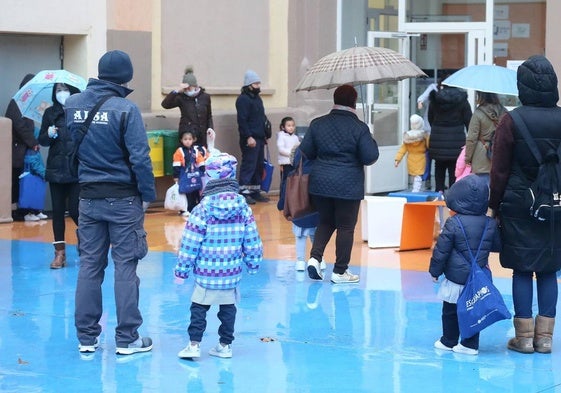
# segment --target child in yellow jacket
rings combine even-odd
[[[428,145],[428,135],[424,128],[424,122],[423,118],[416,114],[410,116],[410,123],[411,129],[403,133],[403,142],[395,158],[395,167],[397,167],[406,153],[407,155],[407,165],[408,173],[412,182],[412,192],[420,192],[422,187],[422,175],[424,174],[426,166],[426,152]]]

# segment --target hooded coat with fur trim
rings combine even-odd
[[[429,271],[432,277],[438,277],[443,274],[448,280],[461,285],[465,284],[471,270],[471,259],[468,247],[475,256],[482,238],[481,248],[477,260],[479,266],[483,267],[487,265],[490,252],[500,251],[500,239],[496,221],[486,216],[488,204],[488,197],[489,189],[484,179],[475,175],[470,175],[453,184],[446,194],[446,205],[457,214],[448,218],[435,246],[430,262]],[[458,218],[461,222],[463,229],[458,222]],[[484,230],[487,224],[487,229],[483,235]]]
[[[508,113],[503,116],[496,129],[490,180],[490,208],[497,209],[500,218],[503,246],[500,256],[501,266],[524,272],[553,272],[561,269],[561,222],[555,221],[552,233],[549,222],[540,222],[530,216],[529,209],[525,196],[530,185],[537,178],[538,164],[523,138],[516,129],[512,116]],[[543,56],[532,56],[518,68],[517,74],[519,97],[523,105],[513,110],[519,113],[542,155],[551,149],[556,150],[561,142],[561,108],[556,105],[559,99],[557,77],[551,63]]]
[[[424,129],[413,129],[405,132],[403,135],[403,142],[395,157],[395,161],[400,162],[405,154],[407,154],[407,168],[409,176],[421,176],[424,174],[426,166],[426,157],[425,153],[428,145],[428,135]]]

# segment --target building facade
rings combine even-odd
[[[364,114],[382,148],[381,170],[385,156],[393,158],[393,147],[399,145],[405,119],[414,111],[414,96],[443,69],[456,69],[473,64],[492,64],[507,65],[507,60],[523,60],[533,54],[545,54],[561,73],[561,52],[555,44],[561,28],[554,17],[561,14],[561,2],[554,0],[218,0],[108,0],[98,1],[74,0],[55,0],[48,3],[32,0],[4,2],[0,20],[0,113],[4,112],[23,75],[45,69],[63,68],[86,77],[97,77],[97,60],[106,50],[122,49],[131,55],[135,70],[130,86],[135,91],[129,97],[143,110],[148,130],[177,129],[179,111],[163,109],[160,104],[165,94],[180,83],[186,65],[192,65],[199,84],[211,93],[218,148],[239,155],[235,104],[247,68],[255,71],[262,77],[262,95],[268,115],[276,128],[282,117],[289,115],[294,117],[298,126],[305,127],[311,119],[330,110],[332,91],[295,92],[294,88],[309,67],[326,54],[355,45],[385,46],[405,53],[430,76],[428,81],[411,81],[367,87],[360,94]],[[368,192],[387,191],[407,180],[404,171],[387,184],[369,184]],[[158,179],[160,189],[165,189],[170,179]],[[271,154],[276,162],[276,145],[271,142]]]

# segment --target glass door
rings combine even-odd
[[[406,79],[400,82],[396,82],[368,85],[364,109],[367,114],[366,119],[380,148],[380,158],[376,164],[367,168],[365,185],[366,193],[373,194],[408,189],[408,177],[406,159],[401,162],[398,168],[394,168],[394,158],[401,145],[403,132],[409,129],[409,116],[415,112],[425,118],[426,107],[419,109],[417,105],[417,99],[430,84],[436,82],[441,75],[449,74],[468,65],[481,63],[484,56],[484,31],[477,29],[463,31],[442,29],[442,31],[416,32],[412,34],[396,32],[377,32],[371,31],[367,33],[367,45],[372,46],[380,46],[397,51],[417,64],[429,77],[425,79],[417,78]],[[468,90],[468,96],[473,107],[474,92]]]

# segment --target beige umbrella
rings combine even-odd
[[[427,76],[418,66],[402,55],[390,49],[378,47],[353,47],[344,50],[332,53],[318,60],[305,74],[296,87],[296,91],[309,91],[317,89],[329,89],[345,84],[357,85],[401,80],[413,77],[423,77]]]

